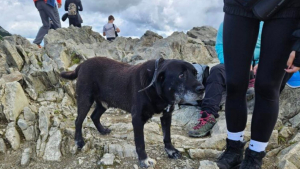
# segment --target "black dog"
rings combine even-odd
[[[136,149],[141,167],[148,167],[155,164],[155,160],[148,158],[145,151],[144,134],[144,125],[154,114],[163,112],[161,119],[161,124],[164,136],[165,150],[170,158],[178,158],[181,156],[179,151],[172,145],[170,136],[171,116],[175,104],[189,100],[198,100],[203,97],[204,90],[204,86],[196,80],[197,71],[192,64],[179,60],[166,60],[162,59],[148,61],[142,64],[133,66],[102,57],[97,57],[88,60],[78,66],[75,71],[69,72],[62,72],[61,77],[71,80],[78,78],[76,87],[78,110],[78,115],[75,123],[76,127],[75,140],[79,149],[84,146],[84,141],[82,135],[82,124],[94,101],[96,102],[96,108],[90,117],[101,134],[107,134],[111,131],[103,127],[100,122],[100,117],[106,110],[109,107],[119,108],[131,113],[134,132],[134,137]]]

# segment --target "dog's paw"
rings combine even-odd
[[[84,147],[85,143],[83,140],[78,140],[80,141],[76,141],[77,149],[80,150]]]
[[[139,161],[140,165],[140,167],[145,168],[154,167],[156,163],[156,161],[155,160],[148,157],[149,158],[144,159],[146,160],[141,160]]]
[[[105,135],[110,134],[111,130],[107,128],[102,129],[104,130],[98,131],[101,133],[99,134]]]
[[[176,149],[175,148],[173,149],[169,149],[165,148],[166,153],[167,153],[169,158],[175,159],[179,159],[181,157],[181,153]]]

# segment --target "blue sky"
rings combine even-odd
[[[141,37],[147,30],[151,30],[165,37],[176,31],[182,31],[186,32],[196,26],[210,25],[217,28],[223,19],[223,14],[222,10],[223,4],[223,0],[139,0],[82,0],[83,7],[84,11],[80,13],[84,21],[83,25],[88,25],[93,27],[93,30],[101,33],[103,25],[107,22],[107,17],[112,14],[116,18],[115,23],[121,30],[120,36],[131,37]],[[39,28],[42,25],[39,14],[34,5],[33,0],[0,0],[0,25],[8,31],[14,34],[19,34],[29,39],[34,39]],[[61,17],[65,13],[64,9],[60,7],[59,12]],[[68,21],[62,23],[62,27],[68,27]],[[66,0],[62,0],[64,4]]]

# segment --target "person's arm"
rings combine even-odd
[[[294,73],[300,70],[300,21],[297,30],[293,32],[293,36],[296,40],[296,41],[292,49],[292,51],[290,55],[287,63],[287,67],[286,72],[290,73]]]
[[[118,29],[117,27],[116,30],[119,34],[120,30],[119,27]]]
[[[105,26],[103,26],[103,36],[106,36],[105,30]]]
[[[61,0],[57,0],[58,8],[61,8],[62,4]]]
[[[65,11],[68,11],[68,8],[69,0],[66,0],[65,3]]]
[[[223,24],[222,22],[218,30],[217,36],[215,49],[217,53],[218,57],[219,60],[221,64],[224,64],[224,60],[223,47]]]
[[[83,9],[82,5],[81,0],[79,0],[79,11],[83,11]]]

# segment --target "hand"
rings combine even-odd
[[[58,3],[58,8],[61,8],[62,4],[60,3]]]
[[[258,67],[258,64],[254,66],[253,71],[254,75],[256,75]]]
[[[300,70],[300,67],[297,67],[293,65],[293,61],[294,61],[296,55],[296,51],[292,51],[287,62],[287,64],[288,68],[284,70],[288,73],[294,73]]]

